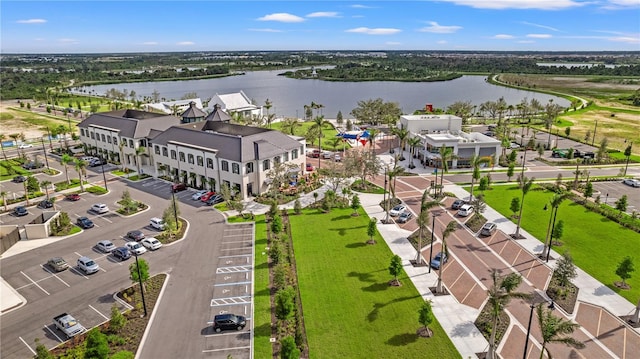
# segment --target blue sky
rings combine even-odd
[[[485,50],[508,51],[640,51],[640,0],[449,0],[393,1],[250,1],[49,1],[1,0],[0,5],[1,37],[0,52],[5,53],[88,53],[123,52],[280,50]]]

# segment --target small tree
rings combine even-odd
[[[277,292],[275,298],[275,309],[276,317],[281,320],[286,320],[292,316],[295,308],[294,299],[295,293],[294,288],[290,286]]]
[[[172,196],[169,207],[164,210],[162,218],[165,224],[165,230],[171,239],[177,232],[179,228],[179,220],[175,217],[179,217],[180,213],[179,207],[177,202],[173,196]]]
[[[556,266],[554,273],[562,289],[566,289],[566,288],[571,282],[571,280],[577,277],[576,267],[570,254],[569,251],[565,251],[560,259],[557,261]]]
[[[488,189],[488,178],[486,177],[482,177],[479,182],[478,189],[478,190],[483,191],[484,191]]]
[[[36,353],[34,357],[32,358],[37,359],[54,359],[54,357],[45,346],[41,343],[40,343],[38,338],[35,339],[36,346],[36,350],[35,348]]]
[[[143,259],[138,259],[139,267],[139,274],[138,271],[138,266],[135,261],[129,266],[130,275],[130,279],[135,283],[142,282],[143,286],[149,278],[149,267],[147,262]]]
[[[367,230],[367,234],[369,237],[368,243],[370,244],[374,244],[376,243],[374,239],[373,238],[377,233],[377,228],[376,224],[377,220],[376,218],[371,218],[368,224]]]
[[[338,111],[336,119],[336,123],[339,125],[342,125],[344,121],[343,119],[343,115],[341,111]]]
[[[297,347],[294,338],[291,336],[287,336],[280,341],[280,347],[281,345],[280,354],[280,359],[296,359],[300,358],[300,351]]]
[[[593,186],[591,182],[587,182],[585,186],[584,195],[585,198],[589,198],[593,196]]]
[[[517,197],[513,197],[511,201],[510,208],[510,209],[513,213],[512,217],[516,217],[516,214],[519,212],[520,208],[520,199]]]
[[[298,215],[302,213],[302,209],[301,202],[300,203],[299,199],[296,199],[294,203],[294,213]]]
[[[621,197],[615,202],[615,208],[619,211],[619,215],[622,215],[622,212],[624,212],[627,210],[628,202],[628,198],[626,194]]]
[[[111,309],[111,317],[109,325],[109,329],[116,333],[120,331],[126,324],[127,320],[125,316],[122,314],[116,304],[114,303]]]
[[[566,136],[569,137],[571,132],[571,127],[566,127],[564,131]]]
[[[97,327],[89,331],[86,338],[86,346],[84,354],[84,359],[107,359],[109,352],[109,346],[106,335],[104,335]]]
[[[626,256],[619,264],[615,272],[615,274],[619,276],[622,280],[620,287],[625,288],[630,288],[626,282],[627,279],[631,278],[631,273],[635,270],[632,258],[630,256]]]
[[[230,187],[225,183],[223,183],[220,190],[220,193],[225,202],[229,203],[231,201],[232,197],[232,195]]]
[[[418,312],[419,316],[419,323],[423,325],[425,333],[425,336],[429,337],[432,335],[432,331],[429,329],[429,325],[434,322],[434,318],[431,301],[427,299],[422,305]]]
[[[274,235],[274,236],[278,237],[279,233],[281,232],[283,228],[282,219],[279,213],[276,213],[273,217],[271,221],[271,225],[270,227],[271,231]]]
[[[391,259],[391,261],[389,267],[389,273],[395,278],[389,283],[392,285],[398,286],[400,285],[400,281],[398,280],[398,276],[402,273],[403,269],[402,264],[402,260],[400,256],[396,255],[394,255]]]
[[[354,216],[358,216],[358,209],[360,208],[361,204],[360,200],[358,195],[356,194],[357,195],[353,195],[350,206],[350,208],[354,211],[352,215]]]
[[[510,162],[508,166],[507,174],[508,180],[509,181],[511,181],[511,178],[514,176],[515,172],[515,164],[514,162]]]
[[[125,189],[122,194],[121,200],[120,203],[122,207],[122,210],[127,214],[134,212],[135,212],[138,206],[138,203],[132,199],[132,198],[129,191]]]

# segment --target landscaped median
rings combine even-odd
[[[416,332],[421,326],[418,313],[424,301],[405,272],[397,278],[403,283],[400,287],[390,286],[389,281],[394,278],[389,272],[389,264],[393,254],[384,241],[377,235],[377,245],[367,245],[369,216],[360,208],[360,216],[352,216],[353,210],[348,209],[333,209],[328,214],[315,209],[303,210],[301,215],[289,214],[290,221],[309,352],[311,358],[403,358],[420,357],[455,358],[460,356],[450,339],[436,321],[428,327],[435,333],[432,338],[421,338]],[[255,358],[272,358],[271,309],[266,224],[262,215],[256,218],[255,299],[254,321],[255,329]]]
[[[553,250],[559,253],[563,253],[568,250],[577,266],[631,302],[635,304],[640,296],[640,274],[634,272],[626,282],[631,286],[631,290],[621,290],[613,284],[621,279],[616,274],[616,270],[620,262],[627,256],[634,257],[636,266],[640,265],[640,258],[637,254],[640,247],[640,234],[624,227],[613,221],[599,214],[590,211],[581,205],[568,199],[558,207],[556,223],[561,220],[565,223],[560,246],[553,246]],[[547,230],[550,220],[551,212],[549,202],[554,193],[534,185],[525,197],[521,226],[526,231],[542,241],[546,238]],[[491,190],[484,191],[486,203],[507,218],[511,218],[513,213],[510,209],[511,199],[515,197],[522,199],[522,191],[516,186],[493,186]],[[545,204],[549,210],[545,211]]]

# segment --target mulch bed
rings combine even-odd
[[[576,305],[579,290],[580,289],[571,283],[568,284],[566,288],[562,289],[557,278],[554,273],[546,291],[546,294],[554,301],[555,305],[559,305],[566,313],[572,314],[575,308],[575,303]]]

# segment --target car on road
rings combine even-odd
[[[22,165],[23,168],[29,170],[38,169],[44,167],[44,164],[43,164],[39,162],[29,162]]]
[[[32,144],[24,143],[23,143],[18,146],[19,149],[23,149],[32,148],[33,146]]]
[[[405,223],[409,221],[413,216],[411,212],[407,211],[405,211],[399,215],[397,220],[396,221],[396,222],[401,223]]]
[[[444,263],[446,263],[448,259],[446,254],[442,252],[440,252],[435,255],[435,257],[431,260],[430,265],[431,267],[437,270],[441,268],[439,267]]]
[[[246,319],[244,316],[232,314],[221,314],[215,316],[213,323],[213,328],[215,332],[220,332],[223,330],[242,330],[246,325]]]
[[[639,186],[640,188],[640,180],[636,179],[631,179],[627,178],[629,179],[624,179],[622,183],[629,186],[638,188]]]
[[[205,190],[200,190],[196,192],[191,196],[192,200],[200,200],[202,196],[206,194],[209,191]]]
[[[162,247],[162,243],[160,241],[153,237],[149,237],[144,239],[140,242],[146,249],[151,250],[156,250]]]
[[[332,157],[332,152],[326,151],[322,153],[322,158],[325,159],[331,159]]]
[[[394,207],[390,210],[389,215],[393,217],[399,216],[399,215],[407,210],[407,206],[403,204],[401,204]]]
[[[79,217],[76,221],[76,223],[80,228],[85,229],[93,228],[94,227],[94,223],[87,217],[82,216],[84,217]]]
[[[16,183],[21,183],[26,181],[27,179],[28,178],[22,175],[18,175],[18,176],[13,177],[12,181]]]
[[[132,256],[129,250],[126,246],[122,247],[118,247],[114,249],[111,253],[114,257],[114,258],[118,259],[121,261],[123,261],[128,259]]]
[[[129,242],[125,243],[126,247],[130,250],[129,251],[136,255],[140,255],[145,253],[147,251],[145,247],[143,246],[138,242],[137,242],[131,241],[133,242]]]
[[[38,205],[38,207],[44,209],[48,209],[53,207],[53,202],[49,200],[42,200]]]
[[[117,247],[109,240],[101,240],[96,244],[96,248],[102,252],[105,253],[110,253]]]
[[[457,213],[458,215],[462,217],[466,217],[470,215],[474,210],[474,208],[472,205],[466,204],[462,206],[461,206]]]
[[[511,142],[509,147],[512,149],[517,149],[521,147],[518,143],[514,142]]]
[[[107,205],[102,203],[97,203],[99,204],[94,204],[91,208],[92,211],[96,213],[101,214],[108,213],[109,211],[109,209]]]
[[[308,163],[307,163],[305,167],[305,170],[309,172],[313,171],[314,170],[314,166],[312,164]]]
[[[63,332],[68,339],[78,335],[85,332],[86,330],[74,317],[66,313],[63,313],[53,318],[53,322],[56,328]]]
[[[497,226],[495,223],[491,222],[486,222],[481,229],[480,234],[483,236],[490,236],[497,230]]]
[[[71,201],[77,201],[81,199],[81,196],[79,194],[75,193],[71,194],[69,194],[65,196],[65,199]]]
[[[15,207],[13,212],[15,216],[22,217],[20,216],[25,216],[29,214],[28,210],[23,206],[17,206],[19,207]]]
[[[206,204],[211,206],[224,201],[224,199],[222,195],[218,194],[210,198],[206,201]]]
[[[201,196],[200,201],[205,202],[206,202],[212,197],[216,195],[216,192],[212,191],[208,191],[208,192]]]
[[[61,257],[52,257],[47,261],[47,265],[55,271],[60,272],[65,270],[69,267],[67,262]]]
[[[455,210],[459,210],[465,203],[464,201],[460,199],[456,199],[452,204],[451,208]]]
[[[172,192],[175,193],[181,191],[188,189],[187,188],[186,184],[182,183],[173,183],[171,187]]]
[[[340,154],[335,154],[334,157],[334,161],[337,162],[341,162],[341,158],[342,159]]]
[[[94,158],[88,162],[88,165],[91,167],[95,167],[100,166],[106,164],[104,160],[100,158]]]
[[[79,269],[83,271],[86,274],[91,274],[96,272],[99,271],[100,267],[99,266],[94,260],[90,258],[85,256],[81,256],[77,261],[77,265]]]
[[[133,230],[126,233],[126,239],[129,239],[135,241],[139,241],[145,238],[145,234],[142,231],[138,230]]]
[[[164,221],[160,218],[154,217],[150,219],[150,226],[155,229],[158,230],[162,231],[164,230],[166,225]]]

